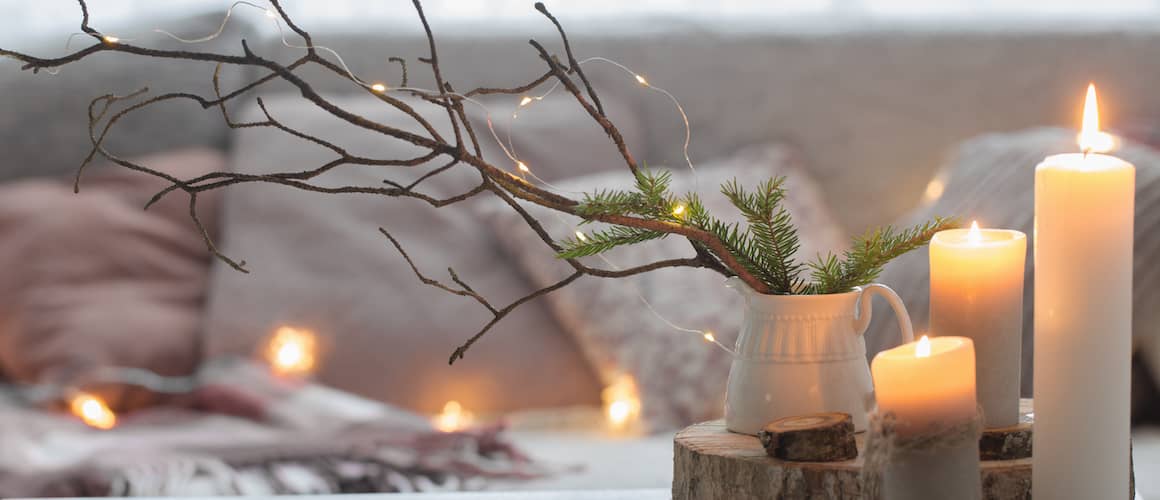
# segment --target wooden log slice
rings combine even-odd
[[[768,423],[759,433],[758,437],[769,456],[783,460],[807,462],[832,462],[854,459],[858,453],[855,438],[853,421],[850,414],[833,412],[787,417]]]
[[[674,473],[672,495],[674,500],[864,500],[861,477],[863,457],[833,462],[793,462],[768,456],[761,442],[755,437],[727,432],[723,420],[693,425],[679,432],[674,439]],[[981,462],[981,478],[984,500],[1023,500],[1031,496],[1031,458]],[[863,449],[865,433],[857,433],[855,437],[859,450]],[[1030,400],[1024,400],[1021,410],[1026,415],[1032,411]]]
[[[796,462],[770,457],[758,438],[727,431],[722,420],[693,425],[679,432],[674,439],[674,471],[672,494],[673,500],[864,500],[861,478],[863,457],[833,462]],[[1031,457],[1015,459],[982,461],[980,471],[984,500],[1025,500],[1031,498]],[[1030,422],[1033,412],[1030,398],[1021,401],[1021,421]],[[859,450],[863,449],[865,433],[857,433],[855,437]],[[1134,473],[1128,479],[1134,483]]]
[[[1032,445],[1033,423],[1032,418],[1027,414],[1023,414],[1018,424],[1009,427],[989,429],[984,429],[979,442],[980,459],[984,461],[1001,460],[1011,460],[1032,457]]]

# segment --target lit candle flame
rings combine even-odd
[[[435,417],[434,424],[437,429],[443,432],[454,432],[468,427],[474,422],[474,414],[463,409],[461,404],[458,401],[452,400],[446,403],[441,413]]]
[[[116,424],[117,419],[115,414],[101,398],[87,393],[82,392],[73,396],[69,403],[70,411],[82,420],[85,424],[97,429],[106,430],[113,428]]]
[[[981,231],[977,221],[972,221],[971,226],[967,233],[966,239],[968,243],[975,245],[981,244],[983,240]]]
[[[915,356],[918,358],[926,358],[930,357],[931,353],[931,344],[927,335],[923,335],[917,343],[915,350]]]
[[[316,338],[312,332],[288,327],[280,327],[271,338],[267,346],[266,357],[275,373],[284,376],[299,376],[308,375],[313,372],[316,364]]]
[[[1113,136],[1100,130],[1097,94],[1094,84],[1089,84],[1086,95],[1083,114],[1081,131],[1077,137],[1077,142],[1083,154],[1107,152],[1114,149],[1116,140]]]
[[[626,429],[640,414],[640,402],[634,380],[629,375],[622,375],[612,384],[605,388],[602,392],[602,398],[604,402],[608,421],[611,427],[616,430]]]

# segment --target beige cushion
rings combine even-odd
[[[222,250],[233,258],[247,260],[251,274],[242,274],[220,264],[215,268],[207,321],[207,355],[251,354],[273,329],[284,323],[315,330],[325,340],[319,380],[330,385],[412,409],[433,413],[453,398],[475,412],[499,412],[528,408],[598,403],[599,383],[570,337],[564,334],[542,300],[528,303],[501,322],[461,360],[451,367],[446,363],[453,350],[491,319],[491,314],[471,300],[423,285],[377,228],[385,227],[401,240],[425,274],[446,281],[448,266],[500,306],[534,289],[516,265],[504,256],[490,231],[467,202],[437,210],[415,200],[362,195],[321,195],[268,184],[231,187],[225,194]],[[523,115],[513,140],[528,164],[546,176],[596,163],[615,165],[615,151],[598,129],[559,93],[560,101],[543,101]],[[266,99],[272,114],[289,125],[334,140],[357,154],[393,159],[416,153],[412,146],[342,123],[293,94]],[[239,172],[250,173],[306,169],[334,158],[331,152],[270,129],[250,129],[237,134],[233,165]],[[399,169],[376,167],[343,167],[318,180],[325,185],[381,186],[384,178],[400,180]],[[369,96],[337,98],[340,106],[378,120],[419,131],[411,121]],[[437,195],[447,195],[479,178],[471,169],[453,169],[424,188]],[[490,158],[498,165],[512,168],[479,120],[477,130]],[[416,104],[450,138],[445,115],[432,106]],[[616,117],[628,134],[639,135],[630,115]],[[259,109],[252,107],[237,117],[242,120],[261,119]],[[467,108],[478,116],[478,107]]]
[[[724,351],[704,341],[699,333],[682,331],[666,323],[693,330],[711,330],[725,345],[732,345],[740,326],[743,302],[724,286],[724,278],[711,270],[677,268],[660,270],[628,279],[584,278],[546,297],[556,316],[579,343],[606,383],[613,383],[622,373],[632,376],[640,392],[643,416],[649,429],[659,431],[721,416],[730,358]],[[720,184],[735,177],[747,187],[774,176],[788,176],[786,204],[801,232],[800,259],[842,247],[842,234],[814,182],[805,174],[792,149],[774,145],[748,148],[726,159],[699,166],[696,182],[709,210],[721,217],[738,221],[737,211],[716,190]],[[511,210],[490,202],[479,209],[489,216],[503,246],[541,287],[567,276],[571,268],[557,258]],[[607,258],[621,268],[667,258],[691,256],[693,250],[685,239],[674,237],[611,251]],[[632,187],[631,175],[626,171],[582,177],[558,184],[560,190],[577,191]],[[532,207],[549,232],[559,239],[571,236],[577,228],[575,218],[565,219]],[[695,189],[694,177],[685,169],[676,169],[673,191],[680,193]],[[591,265],[608,269],[611,265],[596,256],[587,259]],[[646,298],[658,314],[654,314],[641,298]]]
[[[945,193],[933,204],[916,210],[905,223],[912,223],[937,215],[956,215],[968,220],[977,219],[983,226],[1021,230],[1030,237],[1033,233],[1035,166],[1050,154],[1075,151],[1075,131],[1042,128],[1015,133],[985,135],[963,143],[947,164]],[[1155,307],[1160,301],[1160,269],[1153,264],[1160,256],[1160,151],[1129,143],[1114,154],[1136,164],[1136,203],[1134,273],[1133,335],[1136,342],[1150,353],[1154,363],[1160,362],[1160,311]],[[889,264],[880,281],[895,288],[905,301],[918,332],[929,324],[929,252],[925,249],[906,255]],[[1022,391],[1026,395],[1031,395],[1033,332],[1033,245],[1029,245],[1024,294]],[[869,355],[897,343],[897,335],[891,325],[876,321],[867,334]],[[887,307],[882,304],[876,304],[876,314]]]

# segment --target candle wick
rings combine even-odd
[[[1083,158],[1086,159],[1088,155],[1092,150],[1092,148],[1091,147],[1087,147],[1082,149]]]

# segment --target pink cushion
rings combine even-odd
[[[71,179],[21,181],[0,187],[0,267],[6,270],[0,288],[0,368],[7,377],[26,382],[79,373],[89,368],[112,365],[144,368],[164,374],[189,373],[198,361],[197,345],[209,260],[205,245],[188,216],[187,197],[177,192],[148,211],[141,209],[148,198],[165,184],[152,177],[117,167],[93,170],[86,176],[79,194],[73,194]],[[142,159],[142,163],[166,172],[187,177],[224,168],[224,155],[210,150],[188,150]],[[215,195],[201,198],[201,213],[206,221],[214,221]]]

